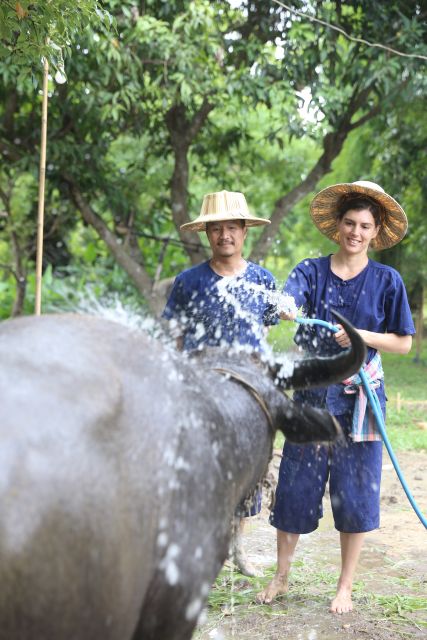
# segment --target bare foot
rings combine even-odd
[[[231,552],[230,557],[232,561],[240,573],[246,576],[251,577],[262,577],[263,573],[255,567],[249,559],[244,549],[243,545],[242,536],[238,534],[235,537],[232,544],[232,548]]]
[[[330,607],[330,612],[340,614],[347,613],[353,610],[353,605],[351,595],[351,587],[338,586],[337,593],[335,597],[332,601]]]
[[[244,562],[235,563],[238,570],[241,574],[250,577],[263,577],[263,572],[255,567],[248,559]]]
[[[274,598],[280,595],[287,593],[288,589],[288,582],[287,575],[275,575],[271,581],[263,591],[259,592],[256,596],[256,602],[260,604],[270,604]]]
[[[234,563],[239,572],[248,577],[262,577],[263,575],[262,571],[258,570],[252,563],[241,549],[239,549],[239,552],[234,555],[233,560]]]

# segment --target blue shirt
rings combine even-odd
[[[413,335],[415,330],[404,284],[400,275],[395,269],[369,259],[367,266],[357,276],[345,281],[332,272],[330,256],[313,259],[307,259],[298,264],[289,276],[284,288],[285,293],[294,297],[297,307],[302,307],[306,317],[315,317],[334,324],[336,320],[331,313],[332,309],[337,310],[357,328],[380,333],[395,333],[399,335]],[[354,408],[354,396],[344,395],[344,385],[338,384],[327,388],[296,392],[294,396],[297,400],[308,402],[316,406],[326,406],[333,415],[340,415]],[[325,355],[336,354],[342,350],[335,340],[332,333],[325,328],[314,326],[300,325],[294,340],[308,353]],[[376,391],[382,407],[385,407],[385,394],[383,381]],[[368,347],[367,363],[375,356],[376,350]]]
[[[267,270],[249,261],[243,275],[232,277],[223,277],[214,272],[207,261],[184,271],[177,276],[162,316],[169,320],[175,320],[178,328],[184,339],[184,350],[200,349],[206,346],[220,346],[236,344],[248,347],[252,350],[262,350],[265,337],[264,327],[277,323],[279,319],[274,301],[275,283],[272,274]]]

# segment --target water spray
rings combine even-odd
[[[421,512],[404,478],[398,462],[392,448],[386,432],[385,424],[378,398],[372,391],[369,379],[362,366],[358,372],[361,379],[371,408],[375,418],[377,427],[394,467],[398,477],[412,507],[423,525],[427,530],[427,520]],[[338,332],[338,327],[326,321],[318,319],[297,317],[294,321],[300,324],[311,325],[316,325],[324,327],[334,333]]]

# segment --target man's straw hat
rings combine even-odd
[[[321,190],[314,198],[310,206],[311,217],[314,223],[321,232],[335,242],[340,242],[336,223],[338,210],[343,201],[352,197],[367,197],[380,205],[382,222],[378,234],[371,242],[371,247],[375,250],[390,248],[402,240],[406,233],[408,225],[406,214],[401,206],[377,184],[369,181],[359,181],[352,183],[343,183],[334,185]]]
[[[180,228],[187,231],[206,231],[206,223],[234,220],[244,220],[246,227],[270,224],[269,220],[253,216],[249,210],[244,194],[239,192],[231,192],[223,190],[223,191],[207,194],[204,197],[199,217],[192,222],[184,223]]]

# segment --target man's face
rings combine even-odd
[[[212,222],[206,224],[206,232],[212,252],[214,258],[227,258],[237,256],[242,256],[243,246],[247,231],[243,221],[228,220],[230,221]]]

